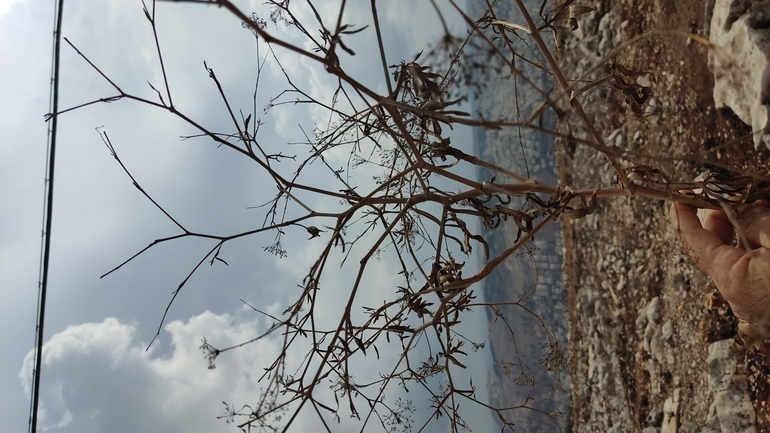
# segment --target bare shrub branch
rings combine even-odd
[[[465,405],[492,412],[504,426],[512,427],[510,414],[520,410],[541,413],[560,429],[561,415],[541,410],[533,399],[534,377],[516,349],[517,362],[503,362],[503,369],[517,385],[530,389],[523,401],[497,408],[476,394],[474,385],[455,378],[472,363],[473,352],[485,345],[462,336],[457,325],[471,315],[489,312],[505,325],[515,345],[518,335],[498,304],[476,301],[479,284],[505,262],[527,254],[537,235],[557,218],[581,218],[593,212],[601,201],[633,195],[688,202],[704,207],[729,209],[768,196],[770,179],[751,173],[728,177],[715,173],[700,181],[678,178],[662,169],[663,162],[704,156],[642,155],[610,147],[581,104],[581,94],[608,84],[632,101],[631,111],[643,110],[649,90],[635,81],[641,72],[615,62],[603,78],[587,83],[560,70],[546,39],[570,30],[587,10],[550,7],[543,0],[537,23],[522,0],[514,0],[525,24],[500,20],[491,1],[484,17],[471,17],[451,0],[456,18],[469,26],[463,38],[450,33],[443,12],[434,4],[444,31],[431,53],[398,62],[386,58],[376,0],[371,0],[371,16],[378,46],[371,49],[374,63],[381,64],[386,94],[362,83],[370,77],[352,77],[339,57],[355,55],[351,43],[367,27],[345,22],[346,1],[328,24],[309,1],[315,21],[302,24],[288,0],[272,0],[269,21],[300,33],[312,49],[289,42],[268,31],[267,19],[244,13],[228,0],[186,0],[225,8],[255,35],[257,67],[252,107],[247,115],[231,103],[212,66],[202,61],[231,123],[229,131],[217,132],[183,114],[174,105],[156,27],[155,1],[143,10],[151,25],[164,83],[160,90],[150,84],[160,103],[125,92],[69,40],[70,45],[117,93],[48,115],[46,119],[103,102],[136,101],[181,120],[198,132],[182,139],[205,139],[250,161],[273,182],[275,196],[259,208],[265,214],[260,227],[224,235],[199,232],[180,223],[142,187],[121,159],[105,131],[99,136],[136,188],[182,232],[158,239],[102,276],[109,275],[156,245],[183,238],[211,239],[212,245],[174,291],[161,320],[160,327],[182,288],[206,262],[228,264],[220,255],[225,243],[270,231],[275,240],[263,250],[280,258],[290,256],[281,242],[286,230],[295,226],[324,246],[299,285],[301,290],[268,330],[251,340],[219,350],[204,337],[201,347],[212,369],[221,354],[269,336],[282,339],[282,353],[263,370],[263,390],[254,406],[235,407],[225,402],[226,420],[245,430],[288,431],[301,415],[313,417],[329,432],[345,413],[364,431],[378,426],[384,431],[421,431],[431,422],[448,420],[452,432],[471,429],[463,417]],[[557,151],[571,153],[578,145],[602,154],[617,178],[614,184],[579,189],[571,185],[552,185],[532,177],[525,152],[523,130],[547,134],[566,145]],[[325,112],[329,122],[304,133],[304,155],[287,145],[277,152],[258,139],[261,124],[256,100],[263,66],[273,61],[285,78],[286,88],[273,94],[265,110],[308,105]],[[499,119],[474,118],[462,108],[474,89],[485,85],[471,77],[486,67],[475,55],[502,66],[518,85],[542,97],[530,110],[521,110],[517,98],[515,115]],[[449,130],[460,125],[481,129],[515,131],[522,154],[520,167],[505,166],[452,144]],[[320,100],[311,89],[303,89],[282,64],[284,54],[313,62],[336,81],[332,100]],[[337,303],[343,307],[335,325],[327,327],[320,306],[328,286],[337,284],[329,274],[329,263],[352,260],[356,276]],[[560,389],[565,353],[549,324],[525,305],[526,295],[512,305],[521,314],[533,317],[547,333],[540,364],[555,376],[554,388]],[[380,304],[359,306],[370,296],[368,273],[380,256],[389,256],[401,281]],[[488,238],[506,225],[518,236],[500,252],[491,252]],[[397,390],[416,389],[428,397],[425,401],[389,397]],[[457,172],[457,166],[475,167],[494,174],[473,179]],[[349,152],[347,166],[335,167],[330,156],[338,148]],[[314,163],[327,175],[323,182],[310,181],[305,174]],[[375,180],[357,178],[351,173],[356,167],[370,168]],[[483,262],[477,269],[464,268],[474,248]],[[526,72],[535,69],[553,78],[545,84]],[[543,119],[547,112],[559,118],[559,125],[552,129]],[[357,377],[362,363],[379,376]]]

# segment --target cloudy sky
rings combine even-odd
[[[107,150],[96,128],[107,133],[125,165],[147,192],[187,229],[224,235],[261,227],[265,211],[248,208],[263,204],[275,195],[274,187],[248,160],[205,139],[179,140],[197,131],[171,116],[128,100],[88,107],[59,117],[52,246],[41,395],[40,428],[55,432],[108,432],[236,431],[215,417],[224,414],[222,400],[239,405],[255,402],[260,390],[259,373],[280,351],[280,338],[271,336],[221,357],[210,371],[199,347],[203,336],[219,347],[240,343],[265,332],[273,322],[242,303],[241,299],[277,317],[291,303],[308,268],[328,239],[308,240],[304,230],[287,230],[282,243],[289,256],[282,259],[263,251],[276,240],[269,232],[226,243],[221,255],[229,265],[204,266],[187,284],[171,308],[158,341],[147,351],[173,290],[214,244],[209,240],[185,239],[159,245],[104,279],[99,277],[156,239],[178,234],[180,230],[136,190]],[[25,431],[27,424],[35,323],[46,150],[46,126],[42,117],[48,110],[54,1],[2,0],[0,4],[0,175],[0,329],[3,344],[0,373],[0,416],[7,431]],[[250,113],[256,66],[254,36],[225,10],[193,4],[158,4],[158,30],[175,105],[188,116],[216,131],[231,132],[232,126],[202,61],[215,70],[233,107]],[[162,90],[163,83],[151,30],[139,0],[85,1],[65,1],[63,35],[124,90],[152,100],[156,98],[147,81]],[[302,156],[308,154],[305,146],[283,147],[305,140],[303,133],[328,120],[321,111],[283,105],[264,113],[263,107],[287,86],[276,63],[268,60],[261,79],[257,111],[264,125],[260,131],[261,142]],[[442,32],[429,1],[392,0],[379,3],[389,63],[410,59]],[[59,108],[66,108],[116,93],[67,43],[62,44]],[[378,57],[373,51],[374,32],[369,26],[351,46],[361,57],[343,60],[353,73],[382,93],[385,89]],[[288,73],[320,99],[331,97],[335,84],[319,65],[276,51]],[[386,257],[372,265],[367,277],[371,288],[362,303],[378,302],[395,288],[397,267]],[[332,324],[339,306],[333,293],[348,286],[350,270],[331,267],[330,297],[322,306]],[[344,20],[363,26],[370,23],[369,1],[353,1]],[[480,395],[485,394],[487,358],[481,354],[470,368]],[[484,311],[469,322],[468,336],[484,342]],[[269,15],[261,0],[236,2],[243,11]],[[302,45],[299,35],[271,24],[267,29]],[[336,2],[319,2],[324,20],[334,16]],[[331,165],[346,165],[347,150],[330,154]],[[463,31],[456,14],[446,14],[457,35]],[[335,210],[335,203],[308,202],[318,210]],[[322,171],[312,166],[302,180],[309,182]],[[312,22],[311,11],[299,7],[299,16]],[[461,130],[452,144],[470,143]],[[357,183],[371,186],[369,171]],[[478,415],[478,422],[490,422],[487,415]]]

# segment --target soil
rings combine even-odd
[[[565,275],[568,294],[570,363],[572,399],[571,421],[574,431],[705,431],[714,396],[709,387],[708,347],[712,342],[735,337],[737,321],[727,307],[712,312],[704,306],[705,295],[715,287],[679,244],[668,218],[669,203],[637,196],[601,201],[593,214],[581,219],[562,220],[565,249]],[[625,151],[624,165],[649,165],[660,169],[671,181],[690,181],[705,170],[723,173],[767,172],[770,167],[770,154],[766,149],[754,150],[750,129],[729,110],[715,108],[712,96],[713,77],[707,66],[707,47],[670,29],[707,36],[710,7],[701,0],[583,0],[579,3],[595,10],[579,18],[579,29],[565,36],[566,47],[558,53],[562,71],[576,78],[606,57],[632,70],[649,72],[653,94],[641,117],[633,113],[618,90],[600,85],[581,95],[581,102],[609,144]],[[563,150],[559,158],[561,184],[581,188],[612,185],[614,174],[604,158],[591,149],[580,145],[571,157]],[[739,368],[746,372],[758,431],[770,431],[770,359],[739,351]],[[660,424],[665,401],[666,411],[674,411],[674,429]],[[581,134],[577,118],[563,118],[562,129],[569,123],[576,136]],[[596,80],[608,74],[606,66],[584,79]]]

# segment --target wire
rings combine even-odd
[[[42,356],[42,349],[44,338],[44,323],[50,252],[54,183],[54,166],[58,118],[56,114],[58,110],[58,98],[61,34],[63,0],[55,0],[53,45],[51,79],[51,85],[49,97],[49,112],[53,115],[48,125],[47,148],[48,154],[46,164],[47,177],[45,182],[43,227],[41,245],[41,254],[38,289],[38,299],[36,325],[35,350],[35,367],[33,371],[33,384],[30,405],[30,413],[29,432],[33,433],[37,432],[40,379]]]

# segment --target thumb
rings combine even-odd
[[[752,204],[740,209],[737,220],[739,227],[735,228],[741,230],[748,241],[755,246],[760,246],[766,248],[770,248],[770,208],[763,205]]]

